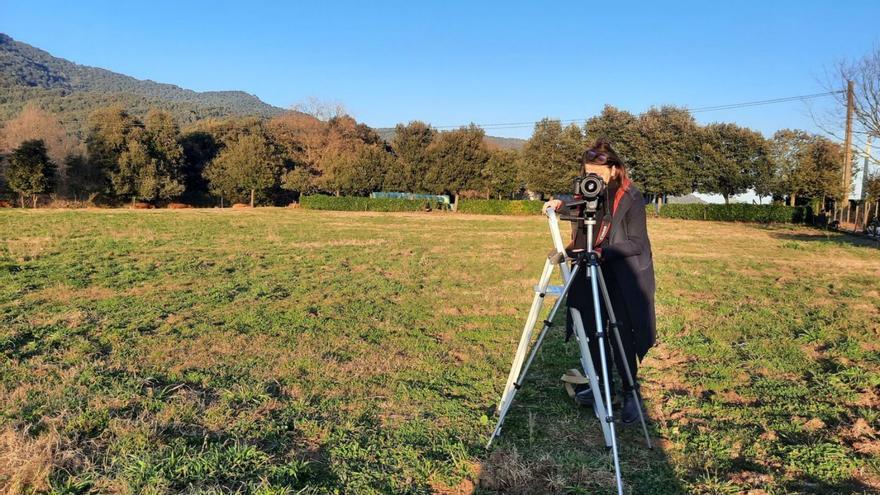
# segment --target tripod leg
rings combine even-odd
[[[597,265],[598,274],[599,274],[598,280],[601,291],[609,319],[610,327],[615,338],[618,349],[619,356],[624,360],[623,366],[626,371],[625,375],[628,383],[632,390],[633,397],[638,406],[639,412],[639,417],[648,449],[653,449],[652,443],[647,428],[644,416],[641,399],[637,391],[636,381],[632,375],[617,324],[617,322],[608,292],[601,267]]]
[[[605,382],[606,410],[606,415],[603,421],[609,425],[610,431],[615,472],[619,495],[623,495],[623,484],[620,469],[618,448],[616,440],[611,399],[611,384],[608,374],[605,341],[606,336],[602,323],[601,309],[597,279],[598,275],[596,259],[595,258],[590,261],[590,273],[593,304],[598,339],[603,377]]]
[[[552,321],[569,289],[574,278],[570,277],[566,280],[562,291],[551,310],[547,318],[544,320],[542,329],[520,374],[509,394],[503,398],[499,408],[499,417],[492,435],[487,443],[486,448],[490,447],[495,437],[499,435],[505,418],[508,411],[514,400],[516,393],[521,387],[525,379],[529,369],[540,347],[547,332],[550,328]],[[578,269],[576,266],[571,275],[576,275]]]
[[[601,420],[605,414],[605,400],[602,396],[595,367],[588,346],[589,338],[587,337],[580,312],[574,307],[569,307],[572,317],[572,322],[575,332],[576,340],[578,344],[581,358],[581,363],[585,373],[589,380],[594,400],[594,410],[597,416],[600,420],[606,447],[612,447],[612,440],[609,422]]]
[[[553,266],[549,258],[545,262],[543,271],[539,281],[538,290],[535,294],[528,317],[519,342],[511,369],[497,410],[500,411],[501,406],[507,398],[514,386],[516,380],[520,373],[522,363],[530,343],[535,324],[542,306],[545,292],[552,272]]]

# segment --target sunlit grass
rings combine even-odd
[[[576,362],[575,348],[554,329],[513,409],[494,453],[482,450],[493,420],[483,416],[497,402],[549,243],[545,221],[532,217],[324,212],[259,208],[251,211],[5,211],[0,213],[0,478],[13,492],[98,493],[432,493],[507,492],[613,493],[613,470],[591,413],[572,404],[557,379]],[[880,487],[880,393],[880,249],[809,229],[651,219],[649,226],[655,253],[660,341],[644,364],[644,385],[658,450],[645,451],[638,428],[622,428],[623,477],[632,493],[734,493],[761,488],[768,492],[859,493]]]

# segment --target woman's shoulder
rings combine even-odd
[[[629,180],[625,183],[625,188],[628,193],[632,194],[634,193],[641,194],[641,192],[637,185],[633,182],[633,181]]]
[[[644,197],[641,191],[634,183],[630,183],[626,189],[627,194],[636,199],[640,200],[644,202]]]

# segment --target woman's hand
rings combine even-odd
[[[557,199],[546,201],[542,208],[542,213],[546,213],[547,209],[552,207],[554,211],[558,211],[562,205],[564,203],[560,200]]]

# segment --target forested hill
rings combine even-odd
[[[100,68],[76,64],[0,33],[0,123],[17,116],[26,103],[30,102],[58,116],[68,130],[83,138],[89,113],[98,108],[118,104],[136,117],[143,117],[151,107],[169,111],[181,126],[206,118],[245,115],[270,117],[283,113],[283,109],[267,104],[255,96],[241,91],[219,91],[197,92],[174,85],[139,79]],[[521,149],[525,141],[520,139],[486,136],[486,141],[502,149]],[[390,140],[395,129],[376,129],[382,137]]]
[[[99,68],[80,65],[52,55],[44,51],[0,33],[0,122],[15,116],[29,100],[47,110],[57,114],[71,131],[81,131],[88,114],[96,108],[118,103],[134,114],[145,114],[150,107],[160,108],[171,112],[182,125],[204,118],[234,115],[254,115],[267,117],[280,114],[283,109],[267,104],[255,96],[241,91],[220,91],[198,92],[181,88],[175,85],[139,79]]]

